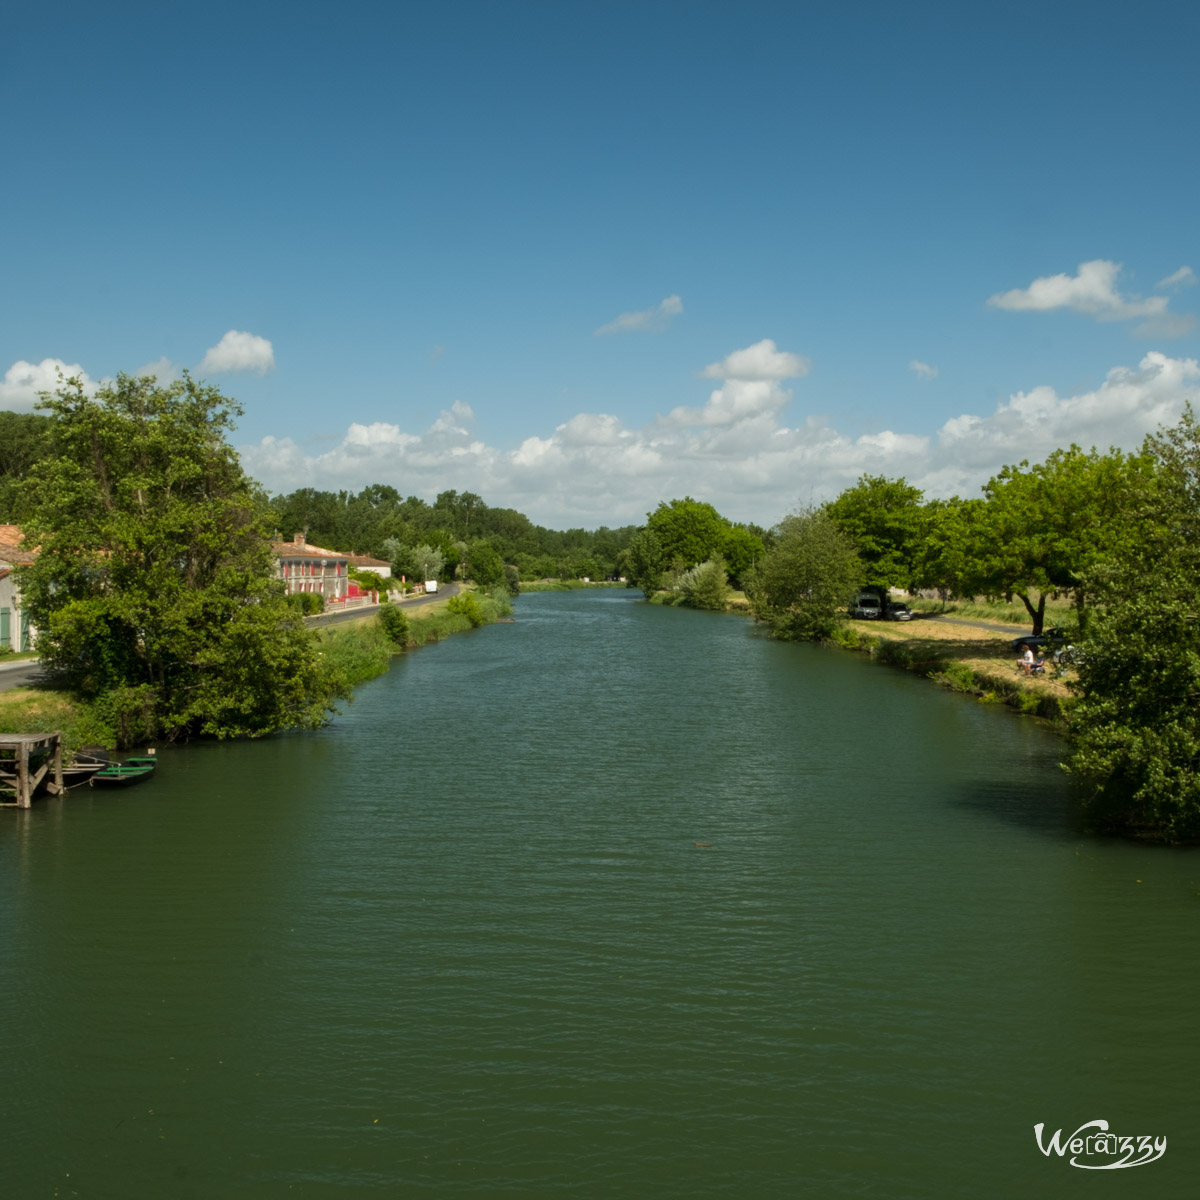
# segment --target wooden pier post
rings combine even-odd
[[[5,783],[14,789],[15,800],[0,802],[8,806],[15,805],[22,808],[31,808],[33,794],[53,768],[53,781],[47,784],[47,789],[60,795],[63,785],[61,732],[56,731],[49,734],[0,734],[0,751],[13,751],[11,760],[4,754],[3,761],[13,763],[14,775],[6,775]],[[36,770],[30,771],[30,759],[37,756],[43,757],[43,762]]]

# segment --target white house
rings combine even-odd
[[[0,525],[0,650],[24,651],[32,648],[33,631],[30,627],[27,614],[22,606],[21,597],[14,572],[15,567],[32,563],[34,559],[34,553],[20,548],[22,534],[20,528],[14,525]]]

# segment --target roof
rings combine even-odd
[[[14,565],[27,565],[35,562],[35,553],[21,548],[22,532],[19,526],[10,524],[0,524],[0,561]]]
[[[274,556],[281,558],[306,558],[333,559],[348,561],[350,556],[345,554],[309,544],[297,544],[293,542],[274,541],[271,543]]]
[[[347,555],[348,561],[355,566],[368,568],[373,567],[391,567],[390,562],[367,555]]]

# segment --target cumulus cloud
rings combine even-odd
[[[1154,287],[1158,290],[1175,290],[1194,285],[1197,281],[1197,276],[1190,266],[1184,265],[1176,271],[1158,282]]]
[[[90,393],[95,390],[96,385],[79,364],[68,364],[59,358],[46,358],[36,364],[20,360],[9,367],[0,383],[0,409],[22,412],[32,411],[39,400],[39,392],[54,392],[59,386],[61,379],[76,377],[82,380],[86,392]]]
[[[672,294],[661,301],[659,305],[642,311],[623,313],[609,323],[593,331],[596,336],[629,332],[661,332],[667,327],[672,319],[683,312],[683,306],[680,296]]]
[[[915,359],[908,364],[910,369],[919,379],[926,380],[933,379],[937,377],[939,373],[938,368]]]
[[[854,437],[817,415],[785,423],[783,410],[789,395],[772,379],[726,380],[704,405],[632,428],[610,413],[579,413],[550,431],[531,432],[512,449],[490,445],[473,433],[474,415],[467,405],[455,405],[421,434],[408,434],[393,424],[351,425],[341,443],[322,453],[310,453],[289,439],[266,438],[241,450],[245,468],[276,492],[303,486],[358,489],[378,480],[430,498],[446,488],[478,492],[492,505],[516,507],[538,522],[558,528],[639,522],[663,499],[689,494],[707,500],[730,518],[772,524],[800,503],[831,498],[864,473],[904,476],[933,496],[972,495],[1005,463],[1040,460],[1060,445],[1137,447],[1146,433],[1177,420],[1186,400],[1200,406],[1200,367],[1194,359],[1171,358],[1157,351],[1145,355],[1137,365],[1114,367],[1096,388],[1065,396],[1044,385],[1012,395],[989,413],[963,413],[934,430],[886,430]]]
[[[229,330],[218,343],[207,351],[197,370],[199,374],[243,373],[264,374],[274,369],[275,362],[272,344],[268,339],[246,332]]]
[[[991,296],[988,301],[990,306],[1013,311],[1049,311],[1061,308],[1067,308],[1102,321],[1113,321],[1140,317],[1151,318],[1165,314],[1169,300],[1162,297],[1139,298],[1122,296],[1116,289],[1116,280],[1122,265],[1105,259],[1081,263],[1075,276],[1060,274],[1035,279],[1028,288],[1011,290]]]
[[[746,348],[734,351],[721,361],[710,364],[700,372],[701,377],[712,378],[746,380],[780,380],[805,376],[811,370],[811,363],[807,358],[791,353],[779,351],[772,339],[766,338]]]

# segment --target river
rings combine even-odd
[[[150,1198],[423,1196],[754,1197],[1092,1196],[1105,1177],[1039,1152],[1034,1136],[1106,1118],[1116,1134],[1167,1137],[1162,1159],[1118,1174],[1127,1195],[1188,1196],[1196,1181],[1200,864],[1195,851],[1143,847],[1080,832],[1056,734],[1036,723],[834,649],[768,642],[744,619],[659,608],[619,590],[523,596],[515,619],[407,655],[320,733],[163,749],[156,779],[119,795],[95,789],[0,814],[0,1102],[4,1124],[0,1196]]]

